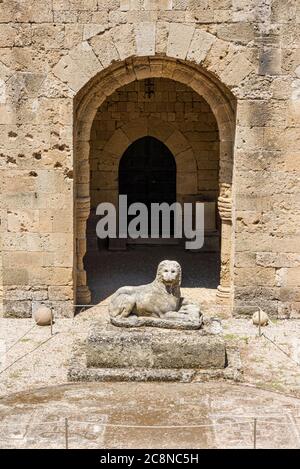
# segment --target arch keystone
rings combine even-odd
[[[168,138],[173,132],[174,131],[174,127],[170,124],[167,122],[163,122],[163,126],[161,121],[157,119],[149,118],[148,121],[148,129],[149,135],[153,136],[162,141],[165,142]]]
[[[155,35],[156,27],[155,23],[151,22],[141,22],[136,25],[135,28],[136,43],[137,51],[137,55],[142,56],[151,56],[155,54]]]
[[[127,136],[131,142],[132,142],[143,136],[147,136],[148,134],[148,120],[147,118],[143,118],[137,120],[131,121],[126,124],[122,126],[122,130]]]

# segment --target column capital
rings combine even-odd
[[[232,222],[232,188],[231,184],[225,183],[221,183],[220,186],[220,194],[218,198],[218,208],[220,216],[222,221],[226,222]]]
[[[89,215],[90,211],[90,197],[88,196],[84,197],[77,197],[76,200],[76,218],[80,220],[80,219],[84,219],[86,221]]]

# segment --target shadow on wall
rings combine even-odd
[[[99,251],[95,250],[89,250],[84,260],[88,278],[88,284],[92,293],[92,305],[104,300],[113,293],[120,287],[126,285],[136,285],[148,283],[154,280],[158,263],[165,259],[176,260],[181,264],[183,273],[182,288],[201,288],[216,289],[219,284],[219,280],[220,265],[219,254],[215,252],[198,252],[186,251],[180,246],[161,246],[136,246],[130,247],[125,251],[119,252],[103,249]]]

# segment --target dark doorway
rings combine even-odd
[[[128,204],[136,202],[143,202],[149,209],[151,203],[157,203],[166,202],[170,204],[176,201],[176,162],[171,152],[162,142],[155,138],[147,136],[139,139],[130,145],[121,158],[119,166],[119,193],[128,195]]]
[[[160,141],[153,137],[147,136],[137,140],[129,146],[121,158],[119,166],[119,194],[127,195],[128,205],[137,202],[143,203],[147,206],[149,215],[149,231],[150,229],[150,213],[151,203],[160,203],[165,202],[169,204],[176,202],[176,163],[174,157],[168,148]]]

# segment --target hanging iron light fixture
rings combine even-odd
[[[145,90],[144,93],[145,97],[151,98],[154,94],[155,93],[155,89],[154,80],[150,78],[149,79],[145,79],[144,86],[145,86]]]

